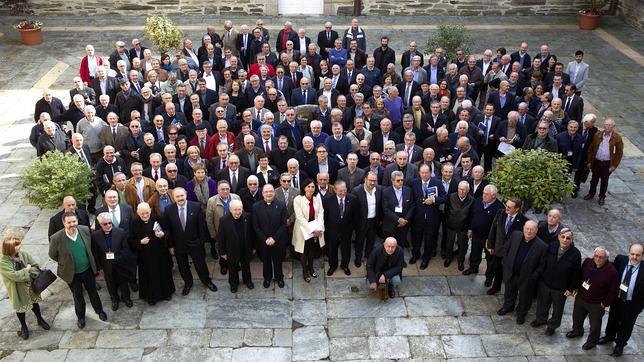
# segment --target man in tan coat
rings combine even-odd
[[[610,175],[620,164],[623,154],[623,149],[624,145],[621,135],[614,131],[615,121],[608,117],[604,122],[604,128],[603,132],[597,132],[593,138],[587,153],[587,161],[588,167],[592,172],[589,193],[583,198],[590,201],[595,195],[598,183],[601,179],[601,184],[599,192],[599,206],[605,205],[605,199],[608,186],[608,180]]]

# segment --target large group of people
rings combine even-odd
[[[99,318],[106,319],[93,276],[103,274],[115,311],[121,301],[131,308],[130,288],[139,288],[139,297],[151,304],[171,298],[175,288],[171,275],[174,259],[184,282],[182,294],[187,296],[193,284],[192,263],[202,284],[216,292],[206,262],[206,243],[235,294],[241,283],[253,290],[249,262],[257,255],[263,264],[263,287],[284,287],[283,259],[288,255],[301,260],[304,281],[319,277],[313,262],[323,254],[328,260],[327,276],[339,269],[351,276],[350,261],[358,268],[366,261],[368,286],[375,291],[385,289],[391,298],[408,262],[426,269],[439,250],[445,268],[455,261],[463,275],[478,274],[483,253],[487,260],[486,285],[491,296],[506,286],[500,316],[516,310],[516,323],[523,324],[534,299],[538,300],[534,328],[547,324],[546,334],[552,335],[561,322],[565,298],[577,294],[571,338],[583,334],[582,320],[590,314],[591,332],[584,349],[618,338],[615,353],[620,355],[642,306],[643,286],[635,281],[642,254],[641,244],[632,245],[628,261],[618,259],[621,276],[607,260],[608,252],[600,247],[582,264],[581,255],[572,242],[573,231],[560,223],[561,213],[554,208],[540,224],[525,218],[523,201],[506,194],[506,204],[497,199],[497,188],[486,179],[496,160],[517,148],[558,153],[566,160],[575,183],[574,198],[592,171],[588,201],[594,197],[600,180],[599,204],[604,206],[609,176],[621,162],[623,143],[612,118],[604,119],[602,131],[596,128],[597,116],[585,113],[582,93],[589,74],[581,49],[565,67],[544,43],[532,57],[525,42],[515,51],[486,49],[480,59],[459,50],[455,59],[446,59],[442,47],[426,56],[413,40],[398,60],[385,35],[372,53],[366,50],[366,33],[355,18],[348,29],[339,34],[328,21],[313,40],[304,29],[294,29],[288,21],[273,39],[260,21],[237,29],[227,20],[221,33],[209,25],[197,50],[189,38],[176,53],[156,56],[135,38],[129,51],[120,39],[109,57],[101,57],[88,44],[67,107],[47,89],[36,104],[30,141],[40,156],[51,151],[71,152],[96,173],[91,199],[82,208],[69,196],[63,202],[63,211],[52,218],[50,228],[50,256],[59,263],[58,273],[74,293],[79,328],[85,327],[84,287]],[[607,306],[612,305],[606,336],[599,340],[600,317]],[[7,247],[7,260],[22,257],[15,248]],[[93,227],[85,210],[97,216]],[[411,259],[405,260],[404,249],[410,249]]]

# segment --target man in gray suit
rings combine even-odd
[[[362,183],[365,175],[365,171],[357,167],[358,159],[357,155],[352,152],[347,155],[346,162],[347,160],[347,166],[339,170],[338,169],[338,174],[337,179],[344,181],[347,185],[348,190],[351,190]]]
[[[418,177],[418,169],[416,165],[408,162],[408,156],[407,152],[403,151],[397,151],[395,158],[395,162],[387,166],[384,171],[383,178],[383,185],[384,187],[392,185],[391,180],[391,176],[392,172],[397,170],[402,172],[404,176],[404,181],[406,185],[413,179]]]
[[[73,294],[78,329],[83,329],[85,325],[85,316],[86,306],[83,292],[83,288],[87,291],[92,307],[102,321],[106,321],[107,317],[96,289],[95,276],[97,269],[91,246],[91,232],[88,226],[78,225],[78,216],[73,212],[65,212],[62,217],[64,228],[53,234],[50,239],[49,250],[49,257],[58,263],[57,275],[67,283]]]
[[[577,89],[576,94],[580,95],[585,84],[588,79],[589,75],[589,65],[583,61],[584,52],[578,49],[575,53],[575,60],[568,63],[566,73],[570,75],[570,82],[575,85]]]
[[[291,180],[291,175],[287,172],[280,174],[280,186],[275,191],[275,198],[280,201],[284,202],[286,205],[288,217],[287,222],[287,227],[290,233],[295,220],[295,216],[294,212],[293,203],[294,198],[300,194],[300,192],[296,187],[292,187]]]

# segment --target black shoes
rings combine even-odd
[[[119,302],[117,301],[112,301],[112,305],[111,308],[113,311],[117,311],[119,307]]]
[[[429,261],[429,260],[425,261],[423,261],[420,266],[421,271],[422,270],[424,270],[428,267]]]
[[[412,256],[409,261],[409,264],[412,265],[416,263],[418,259],[416,257]]]
[[[79,318],[77,321],[77,325],[79,329],[84,329],[86,325],[86,323],[85,318]]]
[[[309,271],[309,275],[314,278],[317,278],[318,276],[317,272],[312,268],[314,267],[310,267]]]
[[[238,289],[238,285],[234,284],[232,284],[231,283],[230,288],[231,293],[237,293]]]
[[[327,272],[327,276],[332,276],[334,273],[336,269],[336,267],[330,267],[328,271]]]
[[[107,317],[106,313],[102,311],[98,313],[99,319],[102,321],[107,321]]]
[[[468,268],[461,274],[466,275],[476,274],[478,273],[478,269]],[[489,285],[486,285],[486,287],[489,287]]]
[[[591,342],[587,342],[583,344],[582,349],[584,350],[588,350],[592,349],[596,347],[596,343]]]
[[[530,323],[531,327],[536,328],[537,328],[546,324],[546,322],[545,321],[541,321],[535,320]]]
[[[566,335],[567,338],[575,338],[583,336],[583,333],[580,333],[576,331],[573,330],[566,333]]]
[[[263,287],[265,288],[269,288],[270,286],[270,280],[264,280],[263,283]]]
[[[17,332],[17,335],[23,339],[23,340],[27,340],[29,337],[29,332],[27,328],[21,328],[21,330]]]
[[[525,316],[517,316],[516,320],[516,324],[521,325],[523,325],[525,322]]]
[[[305,268],[303,271],[303,278],[305,282],[310,283],[311,279],[308,269]]]
[[[39,318],[37,322],[39,326],[45,330],[50,330],[50,326],[45,320],[41,318],[40,320]]]
[[[622,346],[615,346],[615,347],[612,353],[611,352],[611,356],[616,357],[618,357],[622,356],[624,347]]]
[[[356,268],[360,268],[362,264],[361,260],[355,260],[354,264]]]
[[[277,284],[279,288],[284,288],[285,285],[284,280],[280,279],[278,281],[277,279]]]
[[[220,269],[222,275],[226,275],[228,271],[228,268],[227,267],[222,265],[221,267],[221,271]]]
[[[585,200],[590,200],[594,198],[594,195],[588,194],[587,194],[582,198]]]
[[[464,263],[462,262],[458,262],[458,269],[459,271],[463,271],[464,269]]]
[[[600,206],[604,206],[605,204],[605,199],[604,197],[600,197],[598,201],[598,203]]]
[[[545,335],[550,336],[554,335],[555,331],[556,330],[549,327],[547,327],[545,331]]]
[[[447,257],[444,262],[444,267],[449,267],[452,261],[452,258],[451,257]]]
[[[215,284],[211,282],[209,282],[206,286],[210,291],[215,292],[217,291],[217,288]]]
[[[192,285],[185,285],[182,291],[182,295],[185,296],[187,296],[190,292],[191,291]]]
[[[610,338],[606,336],[603,337],[602,337],[598,340],[597,344],[602,345],[612,342],[616,339],[614,338]]]
[[[513,308],[507,308],[503,307],[497,311],[497,314],[501,316],[504,315],[505,315],[513,311],[515,309]]]
[[[388,296],[390,299],[395,297],[395,289],[393,284],[388,284]]]
[[[494,295],[500,291],[500,288],[496,287],[491,287],[493,288],[488,289],[486,293],[488,294],[486,295]]]
[[[129,283],[130,289],[134,292],[138,291],[139,290],[137,282],[131,282],[133,283]]]
[[[131,308],[133,307],[133,301],[130,299],[125,300],[124,302],[126,306],[126,307]]]
[[[247,281],[249,282],[245,283],[248,289],[251,290],[255,288],[253,282],[251,281]]]
[[[345,275],[350,276],[351,274],[351,272],[349,268],[348,267],[345,267],[341,269],[343,270]]]
[[[484,286],[489,288],[492,284],[492,280],[488,280],[486,279],[484,283]]]

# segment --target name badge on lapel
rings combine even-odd
[[[623,282],[620,286],[620,290],[626,293],[628,292],[628,285],[624,284]]]
[[[589,290],[590,286],[589,282],[587,281],[586,281],[582,283],[582,287],[586,290]]]
[[[112,252],[106,252],[106,259],[109,260],[113,260],[115,257],[114,253]]]

